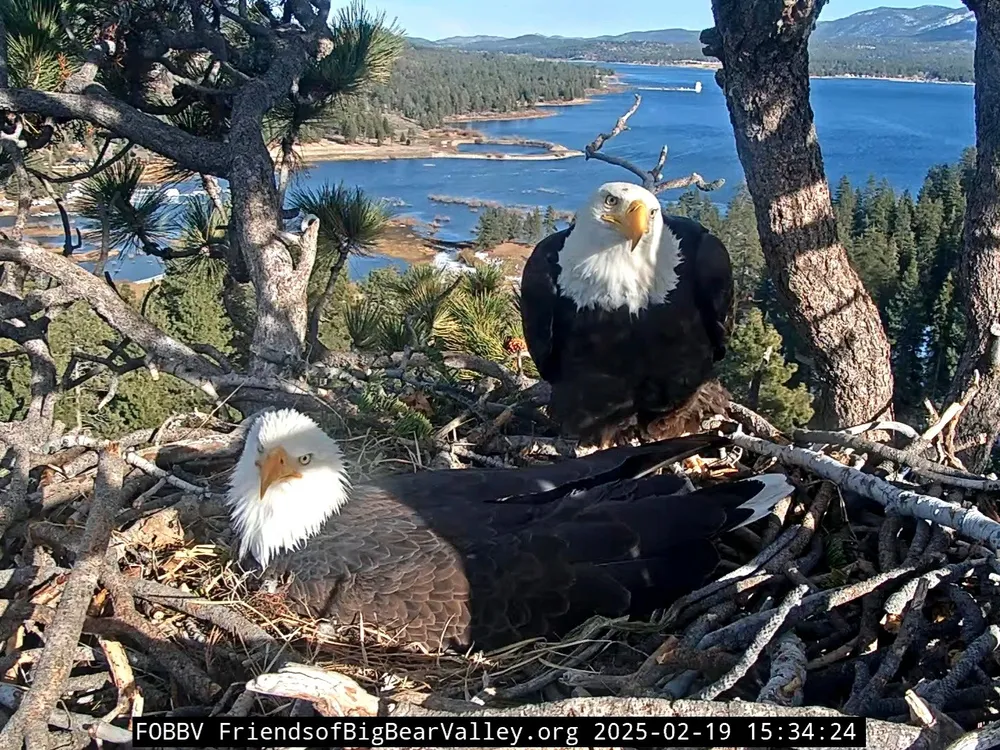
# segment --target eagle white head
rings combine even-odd
[[[571,298],[579,308],[594,307],[613,309],[625,306],[634,313],[652,303],[661,302],[677,283],[676,267],[680,261],[678,241],[665,227],[660,204],[656,196],[642,186],[624,182],[610,182],[601,185],[584,206],[577,211],[574,225],[559,255],[560,268],[559,285],[562,293]]]
[[[234,527],[239,537],[239,554],[242,558],[248,551],[264,568],[278,552],[295,548],[318,530],[326,520],[348,501],[350,486],[339,446],[310,417],[291,409],[263,413],[249,428],[243,451],[232,474],[227,498]]]

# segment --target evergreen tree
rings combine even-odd
[[[917,255],[912,251],[903,259],[905,264],[900,282],[887,310],[887,329],[892,347],[892,360],[895,379],[895,405],[904,419],[919,422],[923,414],[921,407],[925,376],[924,367],[925,318]]]
[[[556,212],[553,206],[549,205],[546,209],[543,220],[543,230],[546,235],[556,232],[558,228],[557,225]]]
[[[744,184],[734,196],[728,205],[725,219],[722,223],[720,237],[729,252],[733,270],[735,297],[739,308],[749,305],[758,295],[764,277],[765,263],[760,244],[753,202]]]
[[[938,400],[946,394],[951,383],[964,342],[964,332],[965,322],[960,306],[955,298],[953,274],[949,272],[939,292],[933,302],[931,321],[930,349],[932,353],[925,389],[932,399]]]
[[[737,400],[747,404],[754,379],[759,377],[759,402],[756,407],[779,428],[785,430],[804,425],[812,416],[811,396],[802,384],[790,388],[789,383],[798,366],[785,361],[782,351],[782,340],[776,329],[765,321],[760,309],[750,309],[738,323],[730,340],[729,350],[720,367],[720,378]]]
[[[357,120],[353,115],[346,118],[342,127],[342,132],[345,139],[349,142],[355,142],[360,135]]]
[[[841,242],[849,249],[850,243],[853,237],[857,199],[855,192],[848,178],[844,176],[839,180],[833,199],[833,204],[838,227],[838,235]]]
[[[530,244],[536,243],[542,238],[544,229],[543,224],[543,218],[540,209],[536,207],[535,209],[528,213],[525,219],[523,234],[523,240]]]

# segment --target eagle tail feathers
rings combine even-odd
[[[727,523],[724,528],[725,531],[731,531],[748,525],[767,516],[779,502],[793,493],[795,488],[784,474],[769,473],[735,483],[730,489],[738,489],[754,490],[754,494],[727,514]]]

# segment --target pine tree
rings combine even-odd
[[[475,246],[485,249],[491,249],[504,241],[502,219],[499,209],[492,207],[485,207],[479,217],[475,231]]]
[[[798,366],[786,362],[782,351],[782,340],[775,327],[766,322],[760,310],[755,308],[747,311],[736,327],[730,340],[728,353],[720,368],[720,378],[737,400],[746,403],[750,401],[751,387],[756,377],[760,378],[758,410],[781,429],[786,430],[803,425],[812,417],[812,398],[804,385],[788,386],[789,381],[796,372]]]
[[[834,197],[833,202],[838,228],[838,234],[840,241],[848,248],[852,239],[857,205],[857,198],[853,188],[848,178],[843,176],[837,186]]]
[[[529,212],[525,218],[523,236],[523,240],[530,244],[536,243],[542,238],[544,229],[543,224],[543,218],[540,209],[536,208]]]
[[[924,388],[925,315],[917,255],[911,250],[903,259],[904,267],[898,287],[887,309],[887,327],[892,347],[892,360],[895,379],[895,406],[905,420],[918,420],[922,415],[921,405]]]
[[[342,126],[342,133],[345,139],[349,142],[355,142],[359,136],[359,130],[356,118],[352,114],[344,122]]]
[[[555,208],[550,204],[546,209],[543,220],[543,230],[546,235],[551,234],[557,231],[557,221]]]
[[[930,326],[931,333],[930,342],[931,358],[926,385],[926,390],[933,399],[940,399],[947,391],[953,377],[964,341],[964,318],[961,312],[960,306],[955,298],[953,274],[948,273],[938,295],[934,298]]]
[[[737,192],[728,205],[725,218],[721,228],[720,236],[730,255],[733,271],[735,294],[738,308],[750,304],[758,294],[763,280],[765,264],[758,233],[754,205],[744,184]]]

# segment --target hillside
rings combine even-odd
[[[431,128],[441,126],[447,118],[475,113],[495,115],[529,110],[541,102],[567,102],[582,99],[590,92],[603,86],[603,77],[612,71],[558,61],[540,60],[506,54],[476,52],[441,47],[425,40],[412,39],[386,82],[375,86],[365,95],[345,100],[329,121],[317,128],[321,135],[337,132],[352,141],[358,138],[405,139],[414,137],[416,127]]]
[[[846,75],[924,78],[934,80],[971,81],[973,48],[976,27],[973,14],[967,10],[930,5],[911,9],[877,8],[818,24],[812,40],[812,72],[816,75]],[[631,63],[666,64],[703,59],[698,31],[675,28],[632,32],[588,38],[576,38],[531,34],[510,38],[490,36],[451,37],[433,42],[419,40],[420,46],[527,55],[544,58]]]

